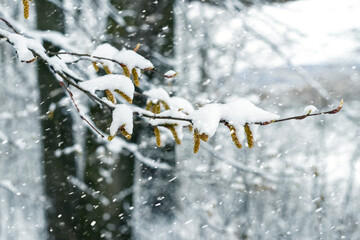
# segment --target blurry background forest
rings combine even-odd
[[[338,115],[327,115],[302,120],[259,126],[255,148],[237,149],[231,141],[229,131],[223,126],[195,156],[192,151],[192,133],[185,133],[182,145],[176,147],[170,133],[164,136],[165,147],[157,148],[152,128],[138,124],[130,141],[118,138],[108,143],[91,131],[79,117],[71,102],[45,65],[39,61],[29,64],[19,62],[12,47],[5,40],[0,43],[0,239],[60,239],[74,240],[79,239],[357,239],[360,235],[360,180],[359,176],[360,138],[359,90],[360,4],[357,0],[336,1],[332,0],[169,0],[165,1],[145,0],[37,0],[30,2],[30,19],[24,19],[22,2],[18,0],[2,0],[0,4],[0,16],[8,21],[21,33],[42,42],[47,49],[54,51],[63,50],[81,53],[91,53],[100,43],[109,43],[120,49],[124,47],[132,49],[140,42],[139,53],[152,61],[158,72],[173,69],[179,73],[175,79],[167,79],[153,72],[143,74],[140,92],[155,86],[164,87],[171,95],[185,97],[196,108],[210,102],[225,102],[237,96],[247,98],[264,109],[278,114],[283,117],[302,114],[304,107],[311,104],[322,110],[333,108],[344,98],[344,109]],[[77,96],[79,103],[102,129],[109,127],[111,114],[98,108],[83,96]],[[90,64],[83,62],[81,69],[73,69],[86,79],[97,75]],[[8,29],[4,23],[0,23],[0,29]],[[137,99],[139,105],[143,104],[144,99]]]

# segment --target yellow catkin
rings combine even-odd
[[[112,74],[112,73],[107,65],[103,64],[103,67],[107,75],[108,74]]]
[[[232,140],[237,148],[241,149],[242,147],[242,146],[238,138],[237,137],[236,133],[236,129],[233,125],[227,124],[226,125],[229,129],[231,134]]]
[[[121,66],[123,70],[123,72],[125,76],[130,78],[130,72],[127,66],[122,64]]]
[[[106,89],[105,92],[106,96],[108,100],[115,104],[116,103],[114,95],[112,94],[110,90]]]
[[[21,1],[23,2],[24,12],[24,18],[27,19],[28,19],[29,15],[29,2],[30,1],[26,0]]]
[[[109,135],[108,137],[108,141],[112,141],[115,136],[113,136]]]
[[[133,102],[131,98],[121,91],[117,89],[113,90],[120,95],[122,97],[128,102],[131,104],[133,103],[131,102]]]
[[[100,71],[99,70],[99,67],[98,67],[96,62],[92,62],[92,64],[96,72]]]
[[[152,102],[150,101],[148,101],[146,106],[146,110],[149,111],[151,111],[152,107]]]
[[[244,124],[246,125],[244,127],[247,138],[247,140],[249,148],[252,148],[254,143],[253,139],[253,135],[250,128],[248,124]]]
[[[125,128],[125,124],[123,124],[120,128],[120,132],[128,139],[129,139],[133,136],[131,134],[127,132]]]
[[[136,69],[134,67],[132,70],[133,79],[135,86],[139,87],[139,77]]]
[[[160,103],[164,106],[165,110],[169,110],[170,109],[169,105],[165,102],[166,101],[160,100]]]
[[[204,133],[202,133],[201,135],[200,133],[200,138],[202,141],[207,142],[208,140],[208,135]]]
[[[154,126],[154,132],[156,139],[156,143],[159,148],[161,145],[161,141],[160,132],[158,128],[159,127]]]
[[[181,144],[181,140],[180,140],[176,131],[175,126],[171,125],[166,125],[166,129],[167,127],[171,132],[172,133],[176,143],[179,145]]]
[[[195,129],[194,132],[194,150],[193,148],[194,153],[197,153],[199,151],[200,145],[200,137],[197,129]]]

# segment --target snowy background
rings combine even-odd
[[[0,239],[286,239],[359,239],[360,154],[359,99],[360,1],[353,0],[250,1],[246,0],[202,1],[172,0],[165,1],[55,0],[30,1],[29,19],[23,17],[23,0],[5,0],[0,3],[0,17],[8,21],[18,32],[31,40],[19,37],[1,20],[0,35],[20,44],[13,46],[3,38],[0,45]],[[48,61],[52,67],[69,76],[88,81],[79,84],[110,107],[115,106],[107,90],[117,97],[117,106],[112,114],[106,107],[101,108],[73,86],[69,87],[81,113],[94,127],[90,127],[81,118],[71,99],[57,81],[63,81],[41,62],[41,44],[50,52],[64,51],[117,59],[128,66],[133,80],[135,74],[140,75],[139,86],[126,76],[126,70],[106,60],[59,54]],[[160,135],[154,136],[154,126],[174,122],[144,119],[133,113],[149,114],[144,109],[157,111],[156,103],[162,115],[191,118],[196,129],[210,137],[207,143],[201,141],[198,153],[194,154],[194,136],[187,124],[172,129],[159,126]],[[249,149],[242,128],[245,122],[273,120],[278,115],[282,118],[308,113],[303,108],[313,104],[320,112],[336,108],[342,98],[345,105],[340,113],[259,126],[251,125],[255,139],[253,148]],[[236,119],[237,136],[243,145],[242,150],[236,147],[226,126],[218,123],[220,118],[227,120]],[[255,119],[249,101],[269,112],[258,114],[265,119]],[[119,133],[111,142],[106,140],[108,135],[113,136],[124,123],[123,135],[132,134],[130,141]],[[40,58],[31,63],[19,62],[33,59],[28,47],[40,54]],[[123,48],[134,49],[139,42],[140,47],[137,53],[124,53]],[[162,74],[173,68],[178,74],[174,77],[167,77]],[[181,145],[174,144],[174,131],[178,134]],[[154,64],[156,70],[141,72]],[[93,65],[95,60],[100,71],[96,72]],[[118,96],[115,89],[119,89],[125,95]],[[106,137],[100,137],[95,128]],[[105,75],[109,70],[115,75]],[[244,116],[251,117],[241,122]]]

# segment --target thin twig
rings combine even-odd
[[[17,34],[20,34],[8,21],[1,17],[0,16],[0,20],[1,20],[10,28]]]
[[[308,114],[296,116],[280,119],[275,120],[271,121],[263,122],[256,122],[252,124],[264,125],[267,125],[271,123],[282,122],[290,120],[302,120],[308,117],[321,115],[330,114],[335,114],[339,112],[342,109],[343,105],[343,100],[341,100],[341,101],[337,108],[333,109],[329,111],[322,112],[310,114],[310,113]]]
[[[77,105],[73,97],[73,94],[61,81],[60,84],[68,93],[72,101],[80,116],[82,120],[83,120],[97,133],[103,138],[104,138],[104,135],[99,132],[97,128],[90,123],[81,113],[80,110]]]

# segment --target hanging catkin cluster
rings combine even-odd
[[[155,114],[158,114],[162,112],[170,109],[169,105],[163,100],[158,100],[152,101],[154,100],[148,100],[146,107],[146,110],[150,111]],[[178,134],[175,128],[179,125],[175,123],[166,123],[161,126],[169,129],[173,136],[175,141],[177,144],[181,144],[181,141]],[[161,137],[159,128],[156,126],[154,126],[154,132],[156,139],[156,143],[159,148],[161,145]]]
[[[194,132],[194,138],[193,136],[194,142],[194,146],[193,150],[196,154],[199,150],[200,144],[200,140],[207,142],[209,137],[207,134],[203,133],[199,133],[198,129],[195,129]],[[234,125],[231,124],[227,122],[225,122],[225,126],[229,128],[232,140],[237,148],[241,149],[242,145],[237,135],[237,130]],[[244,126],[244,131],[246,135],[248,146],[251,149],[254,145],[254,141],[253,134],[248,123],[247,122]]]
[[[194,150],[193,148],[194,153],[197,153],[200,147],[200,140],[205,141],[203,142],[207,142],[209,137],[206,133],[202,133],[200,134],[197,128],[196,130],[195,128],[194,133]]]
[[[161,112],[162,108],[166,110],[169,110],[170,108],[168,104],[164,101],[162,100],[158,100],[154,101],[150,100],[147,102],[146,109],[146,110],[150,111],[156,114],[159,114]]]
[[[132,104],[133,101],[132,101],[131,97],[130,97],[120,90],[118,89],[113,90],[117,93],[124,99],[129,103]],[[108,100],[115,104],[116,103],[116,99],[113,94],[109,89],[106,89],[105,92],[105,94]],[[107,75],[108,74],[112,74],[112,73],[109,67],[105,64],[101,62],[101,64],[103,68]],[[96,62],[92,62],[94,68],[97,73],[99,70],[98,63]]]
[[[104,70],[106,74],[112,74],[112,71],[111,71],[109,66],[105,63],[100,61],[98,62],[93,61],[92,64],[96,72],[100,71],[99,70],[99,64],[102,64],[101,65]],[[116,98],[111,90],[107,89],[104,90],[106,98],[114,104],[116,104]],[[132,98],[124,93],[124,92],[118,89],[112,90],[118,94],[129,103],[132,104],[133,102]],[[133,67],[132,72],[134,85],[139,86],[139,76],[138,71],[134,68]],[[125,128],[125,124],[124,124],[120,126],[119,130],[122,134],[122,135],[128,139],[129,139],[133,136],[131,134],[127,132]],[[123,64],[121,64],[122,70],[123,68],[123,73],[126,77],[130,78],[130,74],[129,70],[127,66]],[[110,141],[116,136],[111,134],[108,138],[109,142]]]
[[[182,131],[183,127],[188,127],[193,134],[194,144],[194,154],[199,151],[201,141],[207,142],[215,133],[219,123],[224,123],[230,131],[231,138],[237,148],[242,148],[241,142],[245,133],[248,147],[251,148],[254,146],[254,139],[252,131],[248,122],[255,122],[251,118],[244,121],[243,113],[249,111],[255,116],[260,116],[265,119],[277,119],[278,115],[267,112],[257,107],[247,99],[239,98],[225,104],[215,103],[206,104],[197,110],[194,110],[192,104],[185,99],[177,97],[170,97],[167,91],[161,88],[152,88],[143,92],[142,95],[147,97],[146,110],[152,113],[146,113],[150,119],[149,122],[153,127],[155,137],[157,146],[161,147],[161,133],[168,130],[172,134],[174,139],[177,144],[181,144],[181,140],[183,136]],[[145,71],[153,68],[153,64],[136,53],[139,47],[139,45],[132,51],[124,48],[120,51],[108,44],[102,44],[96,48],[92,54],[93,60],[93,66],[97,72],[101,68],[108,74],[112,74],[114,67],[114,63],[119,64],[122,70],[122,80],[128,82],[134,92],[134,86],[139,86],[140,82],[139,79],[141,71]],[[133,91],[130,95],[126,87],[117,86],[112,88],[112,83],[102,89],[107,99],[115,105],[116,114],[113,114],[113,121],[110,127],[110,140],[115,136],[116,131],[120,131],[126,138],[131,138],[133,127],[133,121],[131,118],[131,127],[128,119],[124,118],[126,111],[131,112],[129,116],[133,114],[133,108],[125,109],[129,105],[123,104],[117,104],[116,93],[129,103],[132,104],[132,99]],[[164,77],[171,78],[177,75],[176,71],[171,70],[164,74]]]
[[[182,111],[184,110],[179,108],[179,102],[184,103],[191,105],[187,100],[176,97],[170,97],[168,93],[164,89],[160,88],[153,88],[143,93],[147,98],[146,110],[151,112],[154,114],[178,114],[178,117],[184,117],[188,114]],[[159,120],[161,121],[154,121],[150,124],[154,125],[154,133],[156,137],[157,146],[161,146],[161,140],[160,136],[161,132],[167,129],[171,132],[176,143],[181,145],[182,133],[182,128],[188,125],[177,121]],[[191,111],[191,108],[186,110]]]
[[[133,77],[133,79],[132,77],[135,86],[139,87],[140,83],[139,78],[139,74],[137,69],[136,68],[132,68],[131,73]],[[121,64],[121,66],[123,70],[123,74],[129,78],[130,78],[130,72],[129,68],[125,64]]]
[[[100,62],[101,65],[106,73],[106,74],[110,74],[112,73],[108,65],[102,62]],[[97,62],[93,61],[92,64],[96,72],[97,72],[99,71],[99,67]]]
[[[30,3],[28,2],[33,0],[22,0],[24,9],[24,18],[27,19],[28,19],[29,15],[29,9]]]

